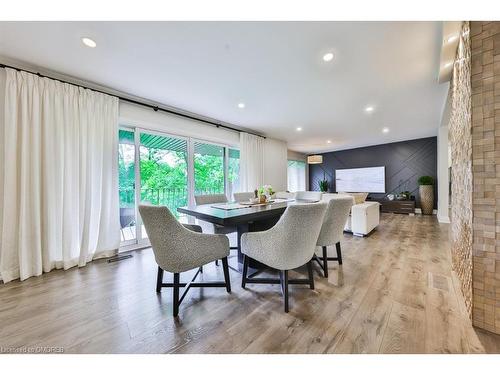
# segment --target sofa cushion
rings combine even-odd
[[[348,195],[352,196],[354,198],[355,204],[360,204],[364,203],[368,195],[368,193],[355,193],[339,192],[339,194]]]

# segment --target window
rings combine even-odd
[[[233,193],[241,191],[240,190],[239,170],[240,164],[240,151],[236,149],[229,148],[228,155],[228,171],[227,175],[228,185],[228,197],[230,200],[233,199]]]
[[[121,240],[123,243],[134,242],[136,238],[136,217],[135,194],[135,151],[134,130],[119,129],[119,145],[118,149],[119,153],[118,159],[119,167],[119,194],[120,212]]]
[[[146,133],[148,132],[140,132],[140,202],[144,203],[167,206],[176,217],[180,218],[177,208],[187,205],[188,196],[187,163],[187,140],[168,136]],[[141,238],[147,238],[146,231],[142,225],[141,230]]]
[[[144,203],[167,206],[174,215],[182,222],[186,222],[190,219],[176,211],[179,207],[188,205],[196,194],[226,194],[231,200],[233,191],[237,191],[239,184],[239,150],[216,144],[139,129],[121,128],[119,132],[119,188],[121,235],[122,245],[147,244],[149,240],[138,211],[138,203]]]
[[[288,190],[291,192],[302,191],[306,191],[306,163],[302,161],[288,160],[287,177],[288,175]]]
[[[194,175],[195,195],[216,194],[224,194],[224,155],[225,148],[221,146],[207,143],[194,142]]]

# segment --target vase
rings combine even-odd
[[[420,199],[422,214],[428,215],[432,215],[433,214],[434,202],[434,186],[432,185],[420,185],[419,187]]]

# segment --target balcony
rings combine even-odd
[[[141,202],[154,205],[160,205],[168,207],[180,222],[187,223],[187,216],[177,213],[177,208],[188,205],[188,193],[187,189],[147,189],[141,189]],[[136,218],[135,197],[135,189],[131,188],[119,188],[120,206],[120,215],[121,237],[122,242],[136,239],[136,228],[137,222]],[[222,194],[225,192],[220,189],[206,189],[204,190],[196,191],[194,195],[217,194]],[[143,225],[142,226],[142,238],[148,238]]]

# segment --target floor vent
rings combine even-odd
[[[112,263],[127,259],[133,257],[133,255],[129,254],[127,255],[115,256],[107,260],[108,263]]]
[[[449,278],[443,275],[436,274],[429,272],[428,283],[429,286],[435,289],[437,289],[448,292],[450,290],[449,283]]]

